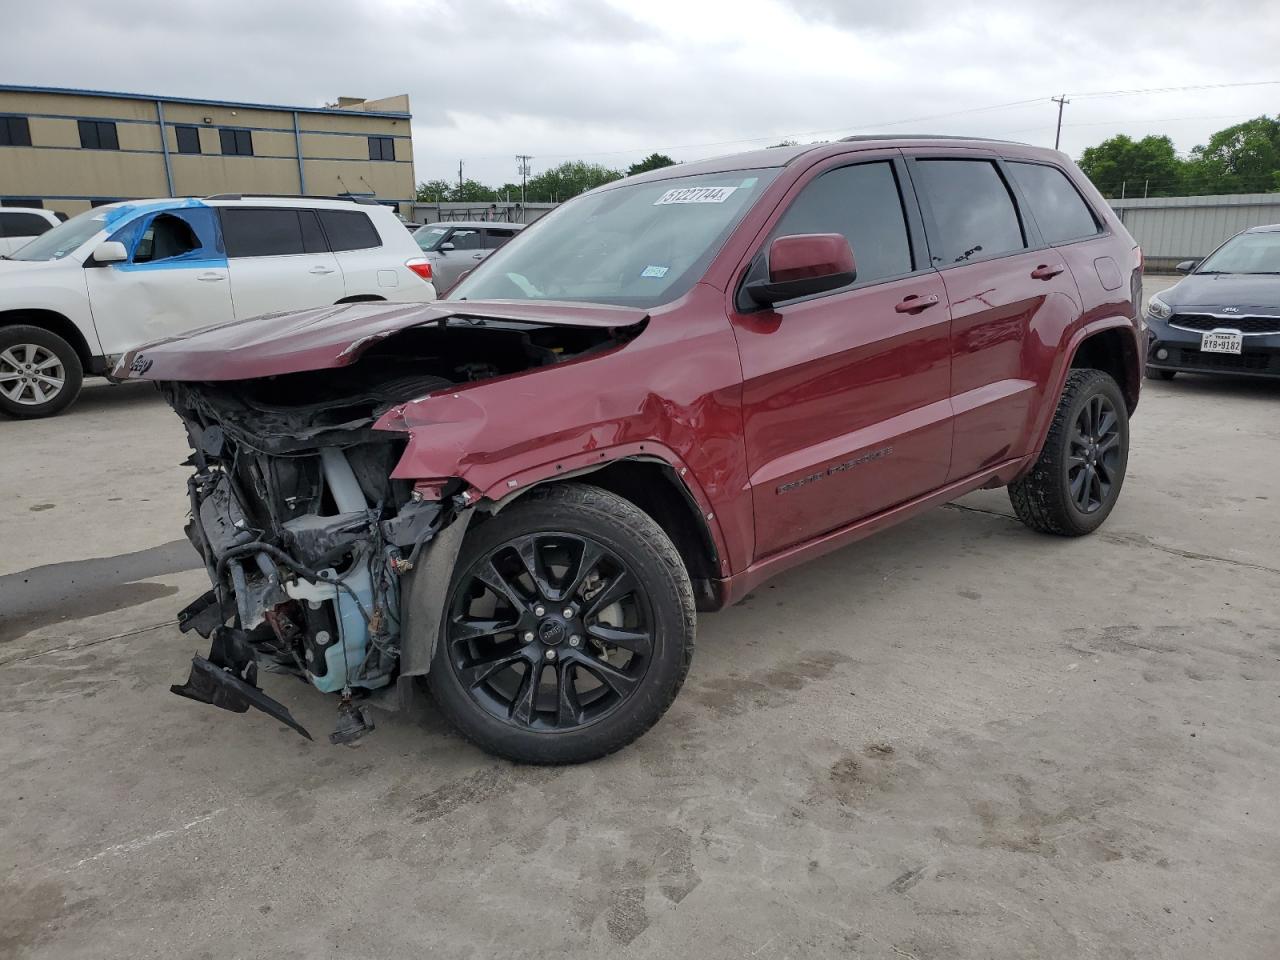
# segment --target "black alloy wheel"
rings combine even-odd
[[[475,703],[494,717],[517,728],[564,731],[594,723],[617,709],[641,687],[653,650],[651,604],[645,589],[616,554],[594,539],[561,531],[545,531],[514,538],[492,549],[474,563],[454,593],[453,607],[445,627],[450,667]]]
[[[663,528],[633,503],[599,487],[570,482],[534,489],[492,517],[482,518],[467,532],[454,572],[426,685],[446,718],[468,739],[497,756],[530,763],[577,763],[601,757],[635,740],[658,721],[679,691],[691,662],[695,624],[693,592],[682,558]]]
[[[1098,393],[1089,397],[1076,416],[1069,441],[1068,466],[1068,482],[1074,504],[1081,513],[1090,514],[1099,510],[1108,502],[1121,465],[1121,437],[1118,415],[1110,398],[1104,394]]]

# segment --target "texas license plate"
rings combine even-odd
[[[1242,354],[1242,333],[1215,331],[1203,333],[1200,350],[1203,352],[1211,353]]]

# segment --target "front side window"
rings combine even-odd
[[[1196,272],[1204,274],[1220,273],[1227,274],[1280,274],[1280,231],[1266,231],[1254,233],[1243,233],[1226,242],[1197,268]]]
[[[939,268],[1002,255],[1023,249],[1026,245],[1013,199],[994,162],[985,160],[921,159],[913,166],[912,175],[917,189],[932,215],[929,243],[933,265]]]
[[[369,216],[361,212],[323,209],[316,211],[328,238],[330,249],[336,252],[375,248],[381,246],[381,239]]]
[[[377,161],[395,161],[394,141],[393,137],[368,136],[369,159]]]
[[[252,131],[243,129],[231,128],[219,128],[220,150],[223,155],[231,155],[250,156],[254,155],[252,136]]]
[[[46,232],[10,255],[10,259],[24,261],[40,261],[59,260],[69,255],[98,233],[105,229],[107,212],[99,209],[91,209],[71,218]]]
[[[324,251],[323,240],[313,209],[223,207],[220,211],[226,254],[230,258],[297,255]]]
[[[23,116],[0,116],[0,146],[32,146],[28,118]]]
[[[779,171],[776,167],[686,176],[606,187],[572,199],[547,215],[486,259],[448,295],[447,300],[486,299],[553,300],[610,304],[645,308],[665,304],[685,294],[702,276],[735,227]]]
[[[119,150],[116,122],[112,121],[78,120],[78,127],[81,147],[86,149]]]
[[[0,238],[11,238],[34,237],[41,235],[50,230],[53,225],[46,219],[36,214],[28,213],[7,213],[0,209]]]
[[[176,126],[175,130],[178,153],[183,154],[201,154],[199,130],[196,126]]]
[[[911,273],[913,266],[909,237],[901,197],[892,164],[886,161],[843,167],[823,173],[803,188],[772,232],[770,239],[789,235],[823,233],[840,233],[848,239],[854,255],[858,284]]]
[[[1023,194],[1044,240],[1050,244],[1068,242],[1096,235],[1099,231],[1099,225],[1091,210],[1064,172],[1053,166],[1015,161],[1007,165]]]
[[[475,229],[455,229],[446,242],[451,243],[455,250],[461,251],[478,250],[482,249],[482,239],[480,231]]]
[[[162,211],[148,217],[142,217],[123,228],[109,239],[121,241],[131,252],[130,262],[134,264],[176,264],[188,261],[196,262],[222,258],[224,254],[221,246],[214,212],[206,206]]]

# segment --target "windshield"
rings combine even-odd
[[[71,253],[97,233],[105,229],[105,220],[108,210],[97,208],[82,213],[58,225],[20,248],[9,257],[13,260],[24,261],[45,261],[62,259]]]
[[[434,251],[448,231],[448,227],[425,226],[414,232],[413,237],[423,251],[427,252]]]
[[[1240,234],[1227,242],[1201,264],[1196,273],[1204,273],[1280,274],[1280,231]]]
[[[683,296],[698,280],[727,237],[778,171],[773,168],[683,177],[621,186],[576,198],[552,212],[487,259],[449,294],[446,300],[495,299],[579,301],[648,308]]]

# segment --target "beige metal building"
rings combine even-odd
[[[342,97],[332,107],[297,107],[28,86],[0,85],[0,206],[38,206],[72,215],[97,204],[126,199],[242,193],[373,197],[409,215],[414,196],[410,107],[407,94],[373,101]]]

